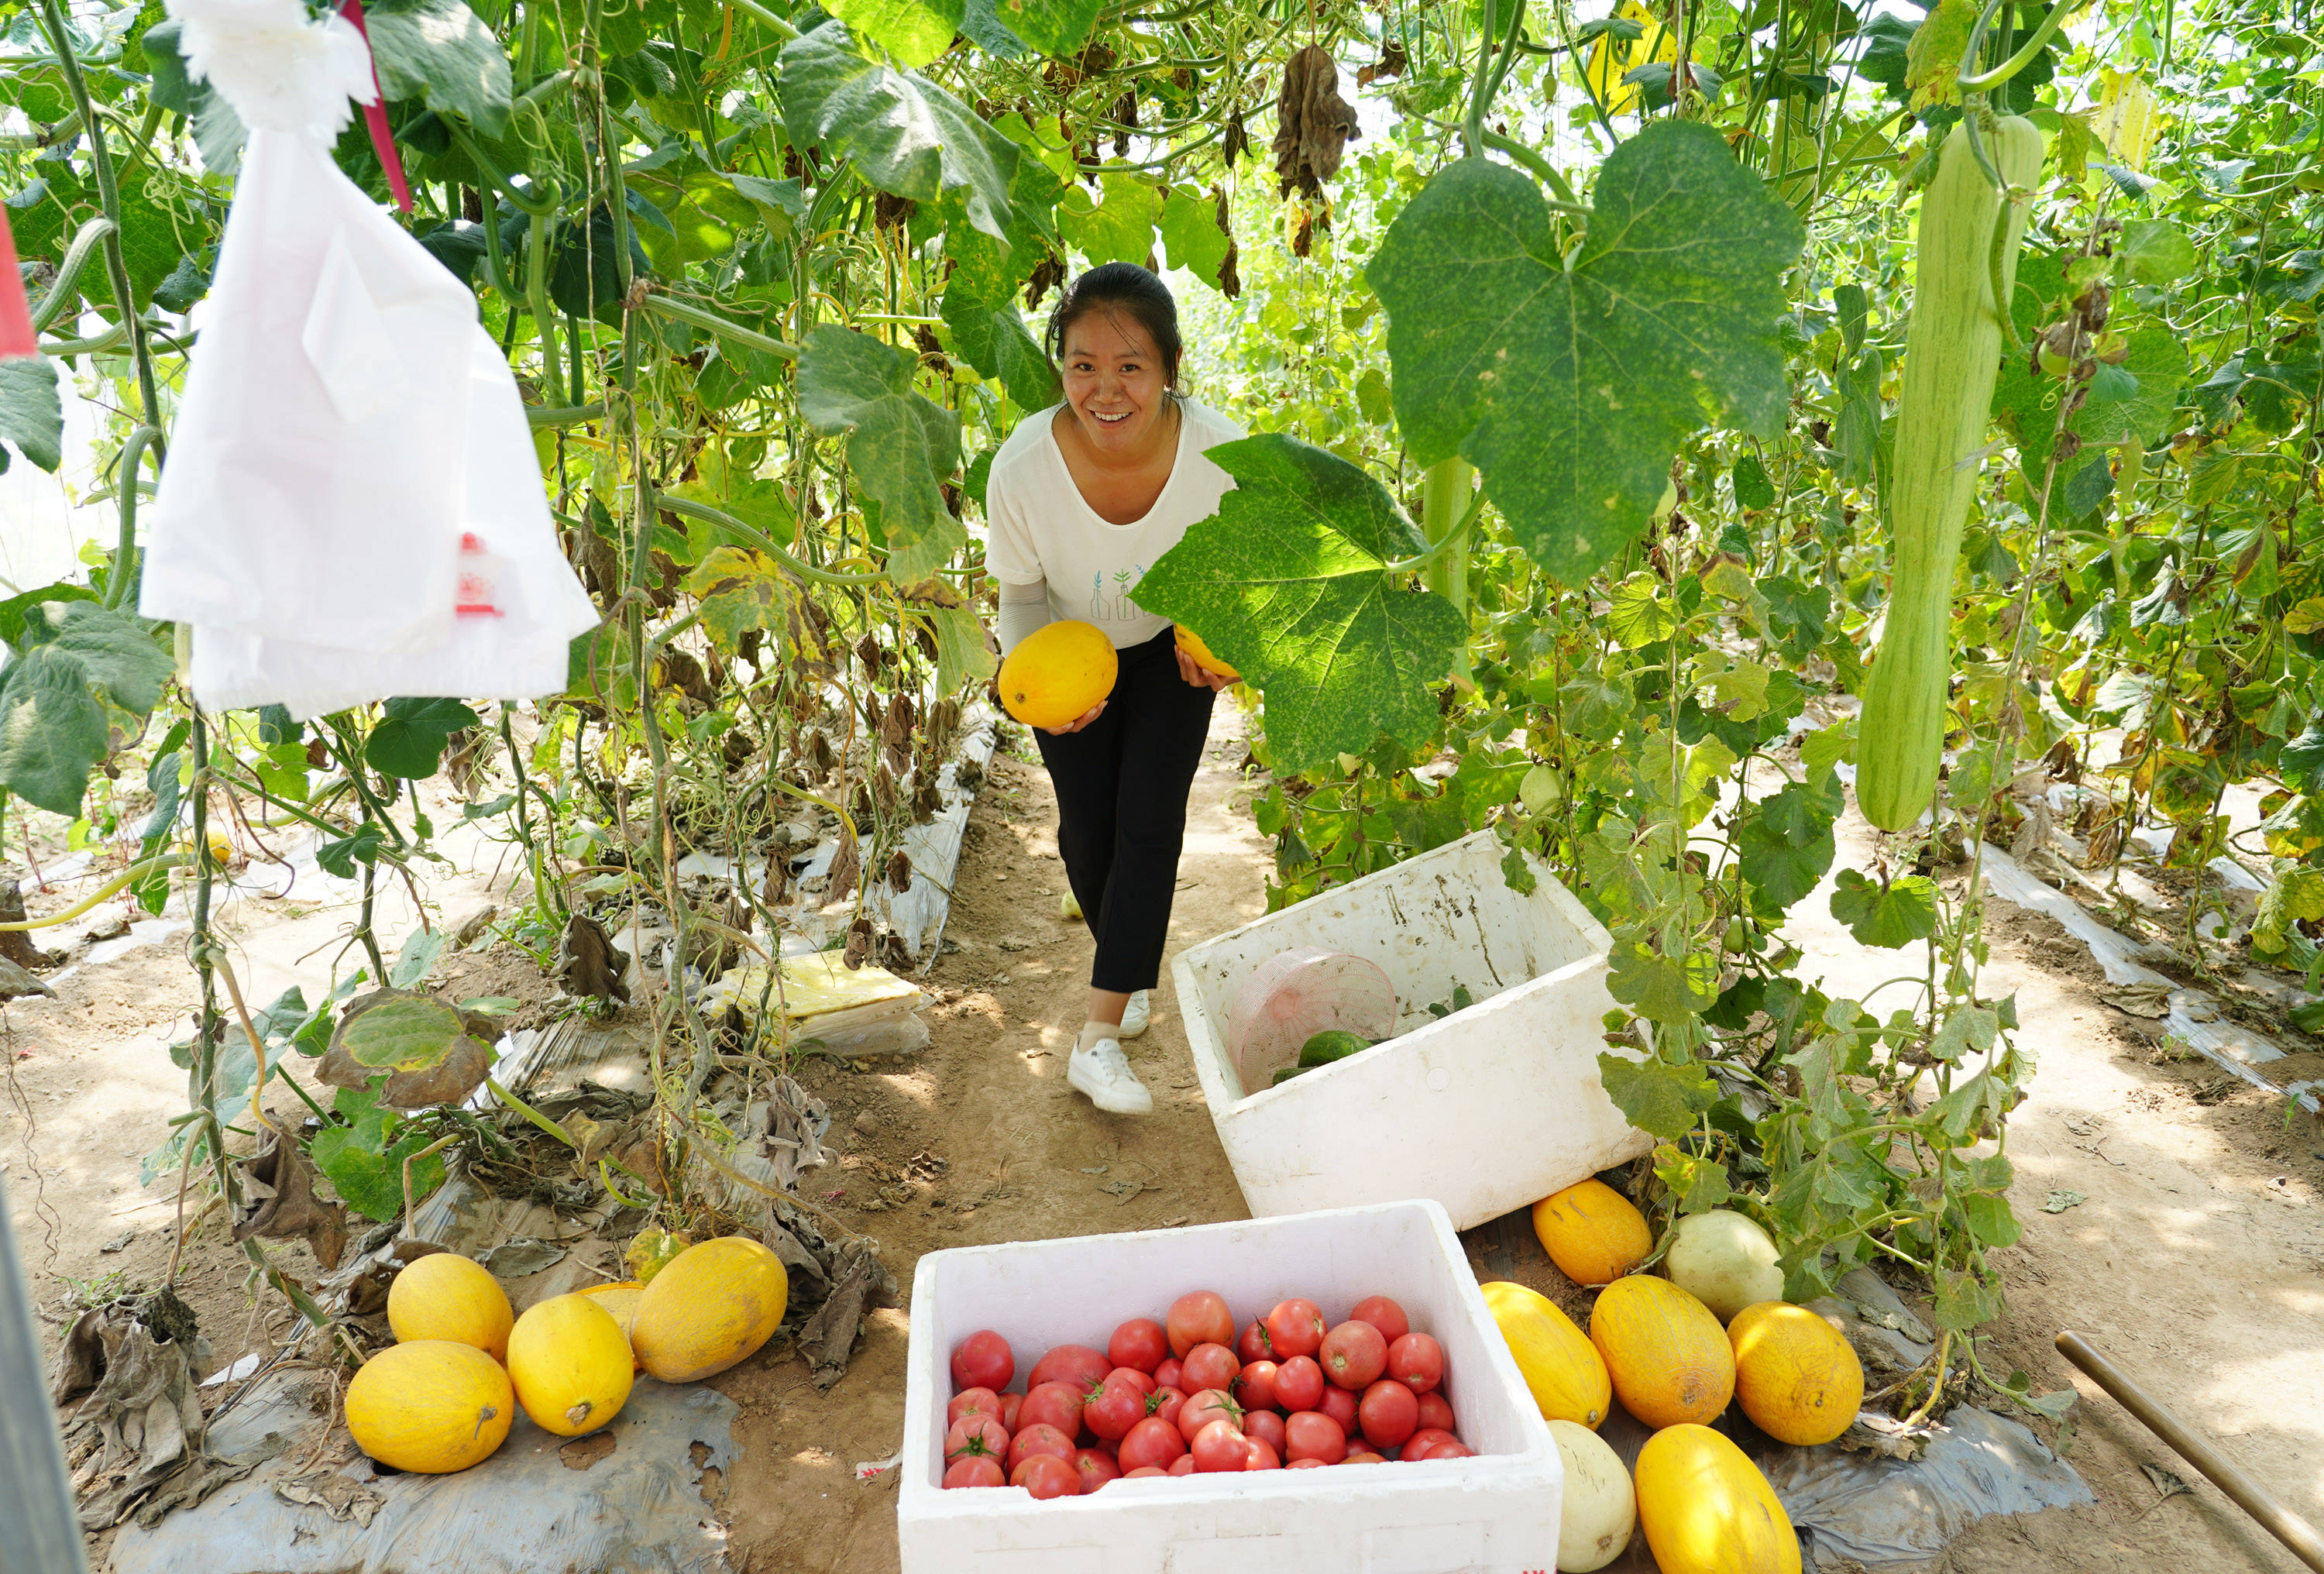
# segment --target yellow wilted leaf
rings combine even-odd
[[[1602,32],[1595,41],[1585,72],[1587,89],[1601,102],[1609,116],[1632,113],[1639,107],[1643,97],[1639,86],[1621,81],[1628,72],[1648,63],[1676,63],[1677,34],[1635,0],[1622,0],[1617,16],[1639,25],[1643,31],[1638,39],[1624,41]]]
[[[2155,95],[2144,78],[2135,73],[2107,69],[2101,71],[2102,88],[2091,119],[2091,130],[2116,162],[2135,171],[2143,171],[2162,127]]]
[[[1941,0],[1927,15],[1908,42],[1905,86],[1910,91],[1909,107],[1917,110],[1934,105],[1960,102],[1959,68],[1979,11],[1975,0]]]

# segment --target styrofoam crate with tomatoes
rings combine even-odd
[[[1192,1056],[1222,1146],[1250,1211],[1267,1216],[1354,1202],[1426,1196],[1443,1203],[1457,1229],[1470,1229],[1651,1150],[1653,1138],[1630,1126],[1605,1092],[1600,1074],[1610,935],[1539,859],[1519,852],[1534,879],[1530,892],[1514,890],[1503,871],[1509,851],[1488,830],[1330,889],[1179,953],[1171,966]],[[1392,994],[1396,1020],[1385,1041],[1274,1084],[1240,1057],[1238,1005],[1247,986],[1288,953],[1316,948],[1378,967]],[[1393,1165],[1371,1161],[1382,1150],[1398,1155]]]
[[[1556,1447],[1483,1301],[1441,1205],[1407,1201],[1194,1229],[959,1249],[921,1258],[914,1291],[899,1531],[905,1571],[1086,1569],[1101,1552],[1112,1574],[1188,1574],[1267,1560],[1272,1574],[1311,1569],[1370,1574],[1518,1574],[1553,1566],[1563,1473]]]

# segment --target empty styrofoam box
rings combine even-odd
[[[1458,1229],[1467,1229],[1651,1150],[1653,1138],[1630,1126],[1602,1089],[1603,1015],[1616,1006],[1605,985],[1611,937],[1539,860],[1526,855],[1536,882],[1530,895],[1510,888],[1501,869],[1506,848],[1492,832],[1481,832],[1303,901],[1180,953],[1172,962],[1177,999],[1201,1085],[1227,1157],[1252,1214],[1265,1217],[1349,1203],[1425,1196],[1443,1203]],[[1269,1088],[1246,1089],[1227,1041],[1229,1011],[1241,985],[1266,959],[1301,944],[1323,945],[1378,962],[1397,991],[1399,1036]],[[1437,1018],[1428,1008],[1450,1002],[1463,987],[1473,1003]]]
[[[1405,1201],[1194,1228],[941,1250],[918,1259],[911,1303],[907,1403],[898,1512],[902,1574],[1544,1574],[1555,1564],[1563,1474],[1556,1446],[1487,1309],[1444,1210],[1431,1201]],[[1445,1352],[1444,1394],[1473,1459],[1114,1481],[1093,1495],[1037,1502],[1021,1487],[943,1489],[943,1451],[951,1352],[973,1332],[991,1328],[1009,1339],[1017,1362],[1016,1387],[1045,1350],[1067,1342],[1102,1348],[1120,1321],[1164,1315],[1178,1295],[1202,1289],[1222,1293],[1240,1325],[1293,1294],[1314,1299],[1334,1324],[1366,1295],[1388,1294]]]

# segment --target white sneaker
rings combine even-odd
[[[1069,1057],[1067,1071],[1068,1085],[1089,1098],[1101,1110],[1119,1115],[1143,1115],[1151,1111],[1152,1098],[1128,1064],[1118,1039],[1108,1037],[1085,1049],[1077,1047]]]
[[[1130,996],[1124,1012],[1118,1036],[1123,1040],[1134,1039],[1147,1031],[1150,1021],[1150,991],[1140,990]]]

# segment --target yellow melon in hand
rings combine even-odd
[[[1241,681],[1241,674],[1213,654],[1200,637],[1181,624],[1175,627],[1176,642],[1201,668],[1216,676],[1238,682]]]
[[[482,1349],[497,1360],[505,1360],[513,1313],[505,1293],[493,1276],[477,1263],[450,1251],[424,1256],[402,1268],[390,1286],[387,1306],[389,1323],[399,1342],[448,1339]]]
[[[517,1320],[509,1339],[508,1370],[520,1403],[537,1424],[558,1436],[578,1436],[604,1426],[618,1413],[630,1393],[635,1370],[630,1341],[617,1321],[597,1298],[567,1293],[536,1304]]]
[[[1019,723],[1045,729],[1059,728],[1073,723],[1111,695],[1118,675],[1119,660],[1110,639],[1093,625],[1074,620],[1047,624],[1021,640],[1002,663],[997,682],[1004,709]]]
[[[753,1354],[776,1331],[788,1304],[788,1275],[772,1250],[744,1237],[725,1237],[705,1241],[680,1254],[647,1285],[640,1299],[632,1333],[632,1347],[646,1373],[665,1383],[692,1382],[729,1368]]]
[[[506,1437],[512,1422],[515,1400],[510,1378],[496,1360],[472,1344],[447,1339],[424,1339],[392,1346],[372,1356],[351,1381],[345,1398],[346,1419],[351,1434],[370,1459],[401,1470],[425,1473],[447,1473],[464,1469],[490,1456]]]

